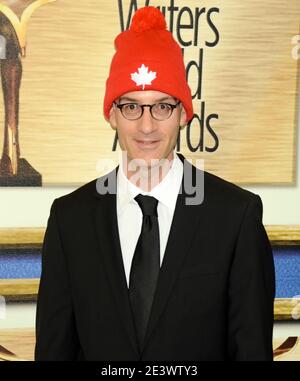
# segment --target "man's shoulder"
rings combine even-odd
[[[212,192],[216,196],[221,196],[224,198],[231,198],[244,199],[248,200],[256,196],[253,192],[247,190],[236,184],[209,172],[204,170],[204,181],[208,191]]]
[[[218,208],[244,208],[251,202],[257,203],[257,202],[261,203],[260,197],[256,194],[236,184],[214,174],[208,171],[199,169],[195,167],[199,174],[203,175],[202,176],[204,194],[203,201],[206,201],[206,205],[214,206]]]
[[[104,184],[107,184],[108,180],[113,179],[114,174],[116,169],[115,169],[110,172],[92,180],[90,182],[86,183],[69,193],[59,197],[55,199],[57,204],[67,206],[67,205],[74,206],[80,205],[84,204],[85,205],[92,202],[100,196],[99,187]]]
[[[233,183],[209,172],[204,171],[204,201],[209,210],[219,212],[223,211],[226,214],[230,214],[233,219],[235,215],[243,214],[249,208],[258,211],[260,215],[263,209],[263,205],[260,196]]]
[[[247,203],[251,200],[257,199],[259,197],[254,193],[245,189],[238,185],[226,179],[201,168],[197,168],[193,163],[186,159],[183,155],[179,154],[179,157],[183,163],[187,164],[184,168],[188,176],[192,173],[189,170],[189,168],[193,168],[194,172],[189,178],[193,183],[193,185],[197,184],[203,185],[204,193],[204,197],[207,201],[215,203],[221,203],[223,204],[227,202],[232,203]]]

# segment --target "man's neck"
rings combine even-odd
[[[153,165],[143,165],[137,160],[131,159],[127,157],[126,153],[123,153],[123,157],[122,164],[123,171],[128,180],[134,184],[137,187],[146,192],[149,192],[163,180],[170,170],[172,166],[174,158],[174,155],[172,151],[172,155],[168,158],[158,159],[154,161]]]

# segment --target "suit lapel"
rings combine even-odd
[[[182,188],[178,196],[171,227],[162,265],[160,271],[155,295],[153,303],[143,349],[145,348],[150,339],[152,334],[165,307],[168,299],[171,293],[176,279],[183,264],[184,260],[188,253],[192,242],[197,232],[198,236],[204,234],[204,229],[198,229],[199,223],[204,226],[203,204],[192,206],[186,204],[186,197],[191,197],[185,191],[183,185],[185,180],[183,176]],[[196,168],[188,163],[188,169],[195,179],[195,174]],[[184,157],[178,153],[179,158],[183,161]]]
[[[119,236],[118,228],[116,204],[116,192],[110,190],[110,194],[101,195],[95,191],[96,203],[94,218],[94,222],[96,230],[97,241],[100,248],[99,252],[103,261],[105,271],[107,275],[107,279],[111,287],[117,309],[125,329],[129,337],[131,343],[138,356],[138,344],[136,340],[135,330],[131,312],[128,294],[128,290],[124,268]],[[110,173],[108,176],[116,177],[117,169]]]

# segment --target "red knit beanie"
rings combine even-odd
[[[191,120],[193,116],[193,109],[191,91],[187,83],[184,63],[182,53],[180,47],[168,30],[164,16],[158,9],[152,6],[137,9],[129,29],[119,34],[115,40],[115,47],[116,51],[114,55],[111,63],[109,76],[106,82],[106,91],[104,99],[104,114],[107,120],[109,119],[109,113],[113,102],[122,95],[128,92],[143,90],[154,90],[166,93],[176,98],[182,102],[187,114],[187,121]]]

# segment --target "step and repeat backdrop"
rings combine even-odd
[[[197,159],[204,159],[204,169],[237,184],[295,184],[297,117],[300,59],[300,0],[222,0],[163,0],[159,1],[119,0],[108,1],[100,0],[0,0],[0,72],[2,86],[0,90],[0,186],[79,186],[111,170],[118,162],[120,150],[117,136],[103,116],[103,104],[105,84],[114,50],[114,38],[128,28],[136,9],[148,5],[160,7],[165,16],[168,27],[182,48],[188,81],[193,94],[194,118],[180,133],[176,149],[197,165]],[[10,330],[4,329],[9,315],[9,305],[36,302],[41,270],[41,256],[44,228],[20,229],[0,229],[0,360],[33,359],[34,343],[34,326],[19,330],[10,324]],[[276,297],[274,315],[276,320],[293,322],[300,319],[300,226],[269,226],[267,231],[272,244],[276,271]],[[300,337],[274,338],[274,359],[300,359]],[[21,309],[19,327],[25,310]]]
[[[7,171],[11,171],[17,180],[12,185],[21,185],[17,177],[39,175],[39,182],[21,182],[24,185],[80,185],[97,177],[111,169],[118,160],[119,145],[115,133],[104,118],[102,110],[105,84],[114,50],[114,37],[128,27],[137,8],[147,5],[157,6],[164,12],[168,27],[182,48],[188,80],[192,90],[195,115],[190,124],[180,132],[177,149],[190,160],[205,159],[204,168],[230,181],[241,184],[292,184],[295,180],[295,151],[297,88],[299,73],[299,0],[245,0],[241,2],[234,0],[219,1],[203,0],[163,0],[159,1],[117,0],[112,1],[90,0],[81,1],[63,0],[1,0],[0,5],[0,44],[2,57],[5,50],[12,57],[10,70],[5,70],[5,60],[1,59],[1,77],[6,79],[0,102],[0,126],[7,134],[0,133],[0,146],[6,154],[0,165],[0,184],[7,185]],[[13,164],[8,168],[7,156]],[[113,161],[104,165],[104,160]]]

